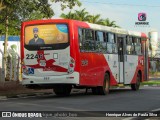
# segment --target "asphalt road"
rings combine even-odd
[[[79,92],[72,93],[71,96],[67,97],[58,97],[53,94],[53,95],[40,96],[23,98],[12,98],[5,100],[1,100],[0,103],[0,111],[145,111],[160,110],[160,87],[140,87],[142,88],[138,91],[133,91],[129,89],[120,89],[111,90],[109,95],[105,96],[95,95],[91,95],[93,94],[89,91],[86,95],[83,90]]]

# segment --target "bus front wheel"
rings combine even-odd
[[[71,92],[72,86],[70,85],[58,85],[53,88],[54,92],[57,96],[69,96]]]
[[[132,84],[131,85],[131,89],[135,91],[139,90],[141,77],[140,78],[140,74],[138,72],[136,79],[136,83]]]

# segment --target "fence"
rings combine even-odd
[[[10,81],[17,81],[19,80],[20,62],[20,57],[19,55],[14,48],[9,48],[7,51],[7,57],[6,66],[6,70],[5,72],[4,65],[4,59],[3,61],[4,54],[0,48],[0,51],[2,55],[2,67],[0,72],[1,76],[0,81],[4,82],[5,80]]]
[[[4,82],[5,80],[5,76],[4,63],[3,65],[4,61],[3,59],[4,55],[4,54],[0,48],[0,52],[2,56],[2,62],[1,60],[2,64],[1,62],[2,66],[0,68],[0,81]]]

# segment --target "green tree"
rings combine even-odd
[[[107,26],[121,28],[117,25],[116,25],[115,21],[110,21],[109,18],[107,18],[103,20],[101,24]]]
[[[7,48],[7,44],[8,34],[11,35],[19,35],[20,33],[20,25],[22,21],[37,19],[47,18],[51,18],[54,14],[54,12],[51,8],[51,5],[49,4],[49,0],[1,0],[0,5],[0,35],[4,34],[5,32],[4,51],[4,65],[6,65],[6,58],[7,58],[6,54]],[[50,0],[53,2],[60,2],[62,10],[66,8],[66,7],[73,8],[73,6],[77,5],[79,6],[82,4],[77,0]],[[3,67],[6,68],[6,66]]]
[[[0,34],[5,33],[6,23],[6,18],[7,18],[9,22],[8,23],[8,31],[9,35],[19,35],[20,33],[20,25],[22,21],[33,20],[35,19],[50,18],[54,15],[54,11],[51,7],[51,5],[48,0],[0,0],[0,29],[1,33]],[[66,7],[72,8],[77,5],[79,6],[82,4],[77,0],[51,0],[51,2],[57,2],[61,3],[61,7],[63,11]],[[3,5],[3,10],[2,8]]]
[[[3,5],[3,0],[0,0],[0,11],[6,7]]]
[[[6,6],[5,9],[1,10],[0,13],[0,21],[1,31],[6,31],[6,27],[8,27],[8,33],[11,35],[19,35],[20,31],[20,25],[22,21],[35,19],[48,18],[52,17],[54,14],[53,10],[50,7],[50,5],[47,0],[27,0],[29,1],[21,0],[2,0],[3,4]],[[8,24],[5,23],[8,21]]]
[[[106,26],[114,27],[121,28],[117,25],[116,25],[115,21],[110,21],[109,18],[103,19],[102,19],[100,14],[92,15],[88,13],[90,12],[87,12],[85,8],[79,11],[77,9],[76,11],[72,13],[70,10],[70,12],[66,14],[62,13],[60,17],[64,18],[65,19],[71,19],[83,21],[88,21],[90,23],[98,24]]]
[[[87,12],[85,8],[79,11],[77,9],[75,12],[75,19],[77,20],[84,21],[88,21],[88,20],[90,16],[88,12]]]
[[[72,13],[71,11],[68,13],[67,14],[63,13],[59,16],[65,19],[71,19],[83,21],[88,21],[90,16],[89,14],[85,9],[85,8],[79,11],[77,10],[74,10],[76,11]]]
[[[67,14],[62,13],[60,16],[61,18],[70,19],[76,19],[75,13],[72,13],[71,11]]]
[[[101,17],[100,14],[96,14],[98,15],[90,15],[88,21],[88,22],[96,24],[102,24],[103,20],[104,19],[99,18]]]
[[[53,2],[57,3],[57,2],[61,3],[61,9],[64,10],[66,8],[70,8],[71,9],[75,6],[81,6],[81,2],[78,0],[50,0]]]

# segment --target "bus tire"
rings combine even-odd
[[[136,83],[132,84],[131,85],[131,89],[135,91],[139,90],[141,77],[139,73],[138,72],[136,79]]]
[[[97,87],[97,90],[99,95],[105,95],[109,94],[110,82],[110,77],[108,73],[105,73],[104,79],[103,86],[101,86]]]
[[[53,88],[54,92],[57,96],[69,96],[71,92],[72,86],[70,85],[58,85]]]
[[[97,87],[93,87],[92,89],[92,93],[95,95],[99,94],[98,93],[98,88]]]

